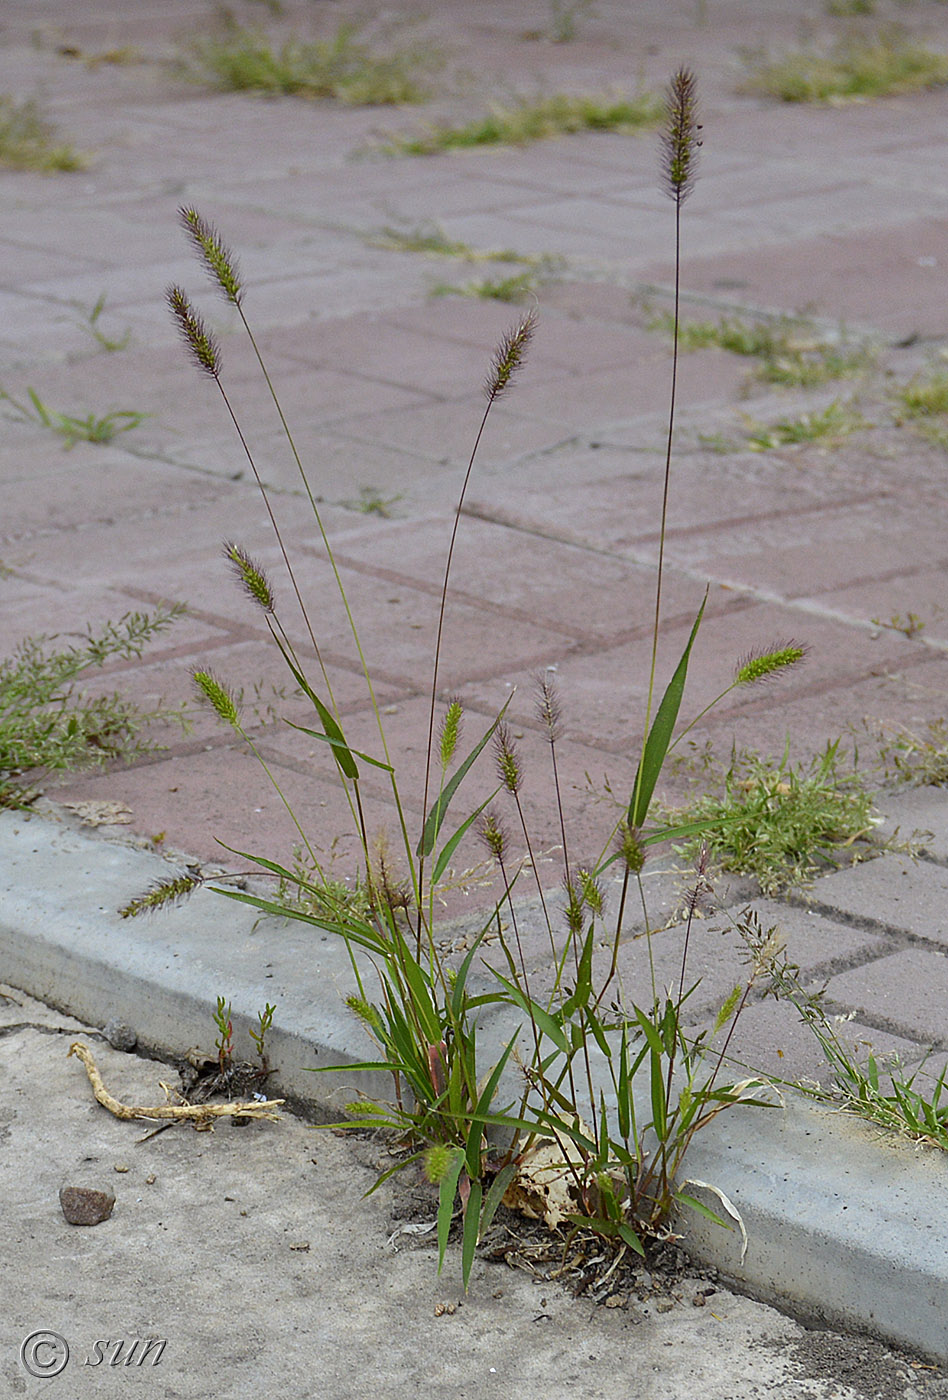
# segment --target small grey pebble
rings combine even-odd
[[[111,1018],[103,1029],[103,1034],[110,1045],[114,1048],[121,1051],[130,1051],[134,1049],[137,1043],[137,1034],[131,1026],[117,1018]]]
[[[107,1220],[111,1215],[115,1202],[115,1194],[110,1190],[98,1190],[83,1186],[63,1186],[59,1193],[62,1212],[67,1222],[74,1225],[93,1226]]]

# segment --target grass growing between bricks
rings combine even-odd
[[[513,105],[496,105],[484,116],[456,125],[446,123],[430,126],[418,134],[391,137],[381,148],[393,155],[429,155],[441,152],[495,145],[525,145],[536,141],[577,132],[650,130],[661,121],[662,104],[654,94],[644,91],[634,95],[579,95],[557,94],[533,99],[523,98]]]
[[[350,105],[396,105],[421,103],[430,96],[426,75],[440,63],[435,52],[419,45],[394,47],[383,53],[371,45],[360,25],[342,22],[329,38],[305,40],[293,34],[279,42],[261,30],[248,28],[226,19],[221,34],[195,40],[181,58],[185,72],[224,91],[257,93],[266,96],[296,96],[312,99],[334,99]]]
[[[0,806],[24,800],[23,775],[34,783],[43,771],[94,766],[112,758],[129,758],[148,751],[150,744],[140,733],[148,723],[172,719],[183,723],[183,712],[162,707],[145,712],[118,694],[91,696],[81,690],[80,681],[113,660],[139,657],[147,645],[183,615],[183,605],[176,605],[147,614],[131,613],[95,632],[90,629],[80,641],[64,645],[62,637],[27,637],[0,665]]]
[[[841,39],[827,54],[811,50],[797,51],[772,60],[753,54],[744,59],[749,72],[741,88],[744,93],[776,98],[787,103],[825,103],[879,98],[920,92],[948,84],[948,53],[934,50],[907,37],[897,29],[886,29],[874,36],[856,34]]]
[[[837,379],[856,377],[871,368],[876,357],[869,344],[849,342],[842,336],[830,339],[807,319],[786,317],[758,320],[735,316],[726,316],[714,321],[689,320],[679,327],[680,349],[690,351],[714,347],[758,361],[753,374],[759,381],[793,387],[815,387]],[[647,329],[671,334],[674,318],[667,312],[647,320]]]
[[[37,105],[32,101],[17,103],[10,97],[0,95],[0,168],[45,173],[78,171],[87,164],[86,158],[67,143],[61,141],[55,126],[42,115]]]

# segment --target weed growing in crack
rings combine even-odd
[[[439,61],[434,51],[419,45],[378,52],[365,38],[362,26],[342,22],[330,38],[305,41],[294,35],[278,44],[262,32],[239,25],[232,17],[225,17],[222,34],[193,41],[182,60],[187,72],[226,91],[258,92],[268,96],[297,96],[313,99],[335,99],[350,105],[398,105],[424,102],[429,94],[424,78]]]
[[[103,444],[111,442],[120,434],[132,430],[149,416],[145,412],[126,410],[113,410],[101,416],[91,413],[84,417],[62,413],[44,403],[33,388],[27,387],[27,394],[31,408],[16,399],[0,388],[0,400],[6,401],[17,411],[21,420],[37,423],[63,438],[65,446],[68,450],[80,442]]]
[[[697,350],[716,346],[734,354],[759,360],[754,377],[764,382],[794,387],[815,387],[836,379],[854,377],[869,369],[874,361],[873,349],[864,343],[852,344],[841,338],[832,341],[820,334],[809,320],[785,317],[763,320],[752,320],[728,315],[716,321],[689,321],[679,327],[680,349]],[[648,320],[647,329],[671,332],[674,319],[668,312]]]
[[[765,451],[788,445],[819,441],[835,444],[844,437],[871,426],[855,408],[852,400],[844,402],[836,398],[824,409],[807,412],[794,419],[783,419],[768,425],[758,423],[749,417],[745,419],[747,430],[747,446],[753,451]]]
[[[524,145],[535,141],[578,132],[653,129],[662,120],[661,100],[644,91],[634,95],[615,94],[603,96],[558,94],[534,99],[522,98],[514,105],[494,107],[484,116],[460,125],[441,124],[430,127],[421,134],[393,137],[381,149],[391,155],[428,155],[450,150],[502,144]]]
[[[920,92],[948,84],[948,53],[933,50],[909,38],[897,28],[887,28],[874,36],[854,34],[839,40],[829,53],[801,51],[775,59],[754,55],[744,57],[749,73],[741,88],[742,92],[776,98],[785,102],[808,102],[827,103],[869,99]]]
[[[69,145],[60,142],[55,126],[43,117],[34,101],[18,103],[6,96],[0,96],[0,168],[46,173],[78,171],[86,165],[86,158]]]
[[[75,769],[147,751],[149,745],[139,734],[146,723],[171,719],[183,723],[183,713],[160,707],[146,713],[118,694],[91,696],[76,687],[78,682],[113,659],[139,657],[147,644],[175,621],[185,611],[181,604],[146,614],[132,613],[94,633],[91,628],[80,642],[63,646],[60,637],[31,637],[21,642],[11,655],[0,662],[0,804],[24,799],[23,775],[35,777],[44,770]]]
[[[724,1082],[720,1071],[736,1019],[769,963],[763,954],[725,1001],[713,1027],[697,1037],[685,1033],[681,1010],[690,992],[688,960],[694,920],[707,883],[708,850],[699,852],[687,909],[681,966],[672,988],[662,988],[651,955],[652,924],[641,874],[657,849],[708,828],[706,819],[670,826],[655,816],[655,790],[677,735],[691,659],[705,610],[701,600],[674,672],[662,686],[657,661],[663,622],[664,551],[673,462],[679,301],[676,278],[672,371],[647,694],[630,745],[636,755],[618,820],[610,820],[593,859],[574,851],[561,768],[561,699],[548,672],[537,686],[536,720],[545,739],[559,837],[560,893],[544,882],[523,794],[527,768],[508,714],[513,697],[470,737],[463,704],[442,687],[442,653],[455,550],[471,478],[497,403],[514,392],[538,328],[534,311],[515,322],[496,348],[448,539],[433,643],[423,766],[412,776],[424,790],[417,822],[406,800],[333,547],[248,319],[241,270],[215,228],[190,207],[181,221],[202,266],[245,328],[275,406],[345,611],[378,736],[362,750],[350,745],[318,634],[319,606],[303,595],[276,513],[228,394],[218,345],[181,287],[167,295],[189,357],[220,395],[258,484],[291,584],[300,623],[287,622],[265,571],[237,544],[224,546],[232,571],[313,710],[313,727],[290,724],[326,750],[348,804],[362,862],[356,889],[341,886],[265,763],[263,768],[295,826],[299,849],[291,865],[257,854],[245,858],[280,885],[274,897],[216,882],[219,892],[264,913],[301,923],[342,939],[351,957],[355,988],[346,1003],[374,1045],[374,1057],[344,1070],[387,1072],[394,1088],[391,1102],[362,1093],[351,1103],[348,1124],[392,1132],[407,1151],[392,1171],[420,1161],[440,1192],[437,1227],[440,1267],[458,1202],[462,1213],[461,1268],[467,1286],[479,1238],[502,1199],[540,1212],[547,1223],[590,1228],[618,1251],[643,1252],[643,1239],[663,1230],[673,1209],[686,1205],[726,1225],[682,1180],[682,1159],[695,1133],[725,1108],[741,1102],[764,1103],[758,1079]],[[695,177],[699,138],[694,77],[684,69],[674,76],[663,109],[663,175],[675,212],[676,267],[681,261],[682,211]],[[477,837],[496,871],[492,905],[453,957],[440,936],[438,895],[461,848]],[[803,648],[787,642],[745,658],[726,692],[775,678],[803,661]],[[643,986],[627,990],[622,977],[623,937],[637,908],[642,907],[651,968]],[[248,744],[233,689],[206,669],[193,677],[205,701]],[[527,950],[522,895],[530,889],[537,902],[545,961]],[[126,915],[173,901],[186,892],[182,876],[126,905]],[[398,842],[377,829],[365,796],[378,802],[386,789]],[[484,800],[469,798],[468,775],[494,760]]]
[[[708,823],[701,837],[716,867],[754,877],[764,894],[771,895],[816,875],[872,832],[875,824],[872,799],[855,772],[841,772],[838,740],[806,764],[791,764],[789,742],[779,760],[768,760],[748,750],[733,749],[727,768],[720,770],[708,752],[702,767],[702,785],[715,781],[718,791],[707,792],[683,809],[676,809],[670,818],[679,823]],[[682,854],[694,855],[696,837],[681,847]]]

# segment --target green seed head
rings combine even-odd
[[[629,826],[627,822],[623,822],[619,827],[617,839],[617,848],[628,869],[634,874],[641,872],[645,862],[645,851],[640,841],[638,832]]]
[[[604,899],[601,886],[590,871],[581,867],[578,873],[584,902],[594,915],[601,917],[604,909]]]
[[[584,904],[582,891],[567,874],[564,882],[565,896],[565,910],[567,925],[571,935],[578,935],[582,933],[584,921],[583,910]]]
[[[261,607],[265,613],[273,613],[275,605],[273,590],[264,572],[250,557],[244,550],[232,542],[226,542],[222,551],[233,567],[235,575],[248,596]]]
[[[211,278],[218,286],[227,300],[238,306],[242,296],[239,268],[234,257],[223,243],[216,229],[192,208],[184,207],[178,211],[181,223]]]
[[[424,1154],[423,1162],[425,1175],[429,1182],[436,1184],[440,1183],[451,1165],[454,1154],[451,1148],[446,1144],[433,1144]]]
[[[785,645],[768,650],[751,653],[739,663],[735,676],[736,684],[744,686],[754,684],[802,661],[806,654],[806,648],[791,641]]]
[[[528,346],[535,330],[537,319],[537,312],[533,309],[521,321],[506,334],[496,349],[491,365],[491,369],[485,384],[485,392],[488,399],[491,404],[504,393],[509,386],[511,379],[522,363]]]
[[[179,286],[172,286],[166,293],[168,304],[176,320],[183,340],[194,361],[202,371],[217,379],[220,372],[220,354],[218,344],[201,317],[194,309],[184,291]]]
[[[561,706],[551,670],[547,669],[537,680],[537,715],[546,732],[551,745],[555,743],[560,732]]]
[[[345,998],[345,1004],[371,1031],[381,1028],[381,1019],[376,1008],[363,997],[356,994],[351,994]]]
[[[507,834],[502,822],[495,812],[489,809],[480,818],[477,825],[478,835],[492,856],[502,864],[505,857],[508,840]]]
[[[193,676],[194,683],[222,720],[236,729],[240,728],[239,714],[236,703],[227,688],[208,671],[194,671]]]
[[[494,739],[495,757],[499,776],[502,784],[512,795],[516,795],[522,785],[523,776],[521,763],[512,739],[508,725],[502,722],[497,728]]]
[[[196,873],[188,873],[154,884],[142,895],[135,897],[119,910],[120,916],[124,918],[135,917],[143,913],[151,912],[178,902],[186,897],[203,883],[202,877]]]
[[[455,698],[450,701],[442,721],[440,733],[440,757],[442,768],[446,769],[454,756],[460,736],[463,711],[460,700]]]

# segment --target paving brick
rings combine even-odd
[[[826,991],[826,999],[855,1010],[862,1019],[868,1017],[884,1028],[904,1036],[908,1030],[920,1044],[938,1042],[943,1049],[946,1042],[944,1010],[948,989],[948,960],[943,953],[916,948],[901,951],[830,979]]]
[[[948,869],[922,860],[915,861],[894,853],[888,853],[875,860],[821,879],[809,897],[820,909],[840,909],[848,916],[864,921],[865,925],[898,935],[907,935],[948,948]]]

